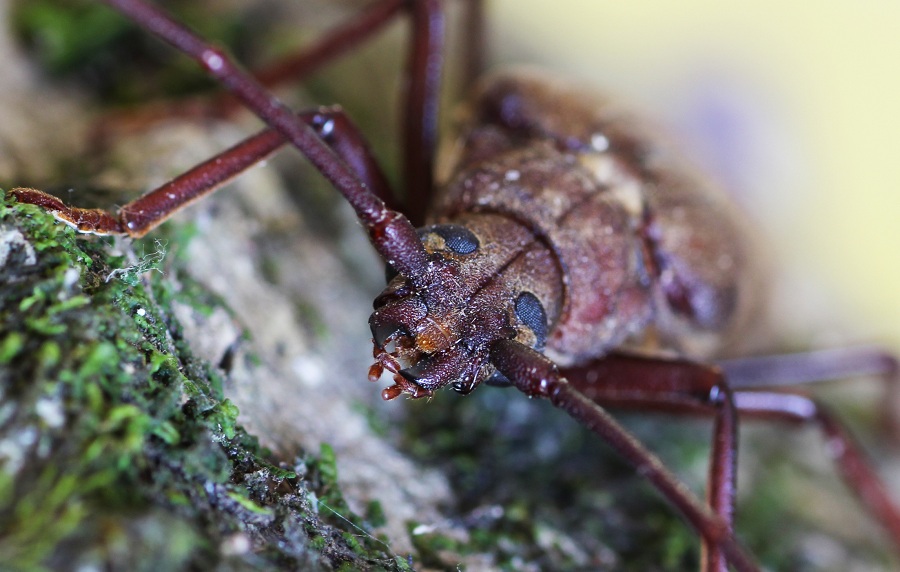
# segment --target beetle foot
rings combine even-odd
[[[386,401],[394,399],[404,393],[408,394],[411,398],[415,399],[433,396],[433,392],[420,386],[415,383],[408,380],[400,375],[395,375],[393,379],[394,384],[383,390],[381,396]]]

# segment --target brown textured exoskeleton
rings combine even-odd
[[[270,128],[112,213],[68,207],[58,199],[30,188],[11,191],[21,201],[40,205],[84,232],[142,235],[183,206],[211,191],[288,142],[302,151],[351,205],[393,274],[370,319],[376,358],[368,377],[377,381],[386,368],[395,375],[383,398],[429,396],[445,385],[467,394],[483,383],[514,386],[529,396],[546,398],[590,428],[637,468],[684,516],[703,538],[703,570],[759,569],[732,532],[738,415],[818,424],[829,439],[841,474],[900,547],[900,513],[850,436],[819,404],[805,396],[761,391],[761,387],[864,372],[894,375],[897,362],[881,352],[864,350],[726,362],[715,368],[708,360],[739,347],[750,334],[764,302],[760,271],[741,217],[725,197],[688,169],[676,154],[617,107],[534,72],[496,73],[482,80],[468,105],[458,141],[445,159],[435,187],[432,167],[441,61],[442,20],[439,0],[382,0],[274,74],[258,73],[261,83],[272,83],[287,70],[299,76],[364,38],[405,8],[413,20],[403,170],[410,197],[409,218],[396,211],[386,180],[342,110],[332,107],[294,114],[222,53],[143,0],[105,1],[195,59]],[[612,419],[601,406],[713,416],[714,422],[707,502],[695,498],[659,460]],[[470,0],[472,28],[478,28],[478,1]]]

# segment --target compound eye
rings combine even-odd
[[[434,234],[440,237],[443,241],[446,248],[457,254],[470,254],[476,251],[479,247],[480,243],[476,235],[464,226],[451,224],[437,225],[425,228],[420,230],[420,235]]]
[[[533,294],[529,292],[522,292],[517,298],[515,302],[515,313],[519,321],[532,330],[536,339],[535,345],[535,349],[542,350],[545,344],[548,331],[548,322],[545,310],[539,299]]]

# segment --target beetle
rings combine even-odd
[[[597,432],[647,476],[704,536],[707,569],[723,569],[726,559],[742,571],[756,568],[729,530],[733,502],[736,410],[752,415],[818,420],[831,438],[841,441],[850,480],[889,526],[898,520],[895,511],[849,438],[813,401],[732,390],[750,385],[764,368],[758,363],[741,363],[725,368],[735,383],[730,387],[719,370],[695,362],[618,351],[626,341],[645,348],[652,340],[698,358],[713,354],[747,329],[746,319],[755,312],[753,259],[739,238],[741,222],[711,190],[695,195],[696,182],[629,121],[566,89],[532,76],[500,75],[484,84],[470,111],[472,122],[463,131],[466,151],[457,158],[456,176],[435,199],[432,224],[418,230],[384,203],[391,200],[383,180],[366,149],[339,109],[317,110],[295,117],[235,69],[227,56],[181,28],[147,3],[131,1],[108,2],[201,61],[274,129],[250,139],[164,187],[124,207],[116,217],[100,211],[72,208],[39,190],[14,189],[17,199],[40,205],[83,231],[139,236],[176,210],[292,140],[345,195],[395,276],[377,300],[370,322],[377,358],[369,377],[377,379],[385,368],[396,375],[383,397],[426,397],[447,384],[466,394],[483,382],[514,385],[530,396],[546,397]],[[626,433],[594,402],[636,408],[710,414],[716,418],[709,510],[689,494],[652,454]],[[434,2],[413,3],[417,44],[413,52],[413,86],[424,86],[427,93],[409,96],[419,111],[409,120],[406,179],[412,187],[431,188],[430,158],[434,142],[434,58]],[[883,356],[865,354],[868,360],[888,371],[896,364]],[[424,204],[411,206],[412,220],[424,219]],[[539,352],[548,348],[566,374]],[[765,363],[783,368],[796,363],[774,360]],[[713,252],[716,269],[701,260]]]

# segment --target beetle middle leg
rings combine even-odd
[[[719,369],[683,360],[657,359],[621,354],[614,354],[588,364],[563,370],[563,375],[588,398],[606,407],[681,414],[716,416],[708,494],[713,507],[718,494],[727,493],[732,476],[716,468],[719,443],[722,437],[720,424],[723,417],[721,389],[726,378],[739,418],[817,425],[828,445],[827,449],[841,477],[869,514],[880,523],[896,545],[900,545],[900,511],[860,445],[832,412],[815,399],[802,394],[774,392],[774,388],[793,388],[800,384],[861,375],[882,375],[894,387],[898,370],[896,358],[880,349],[858,348],[724,361]],[[727,505],[717,507],[721,514]]]

